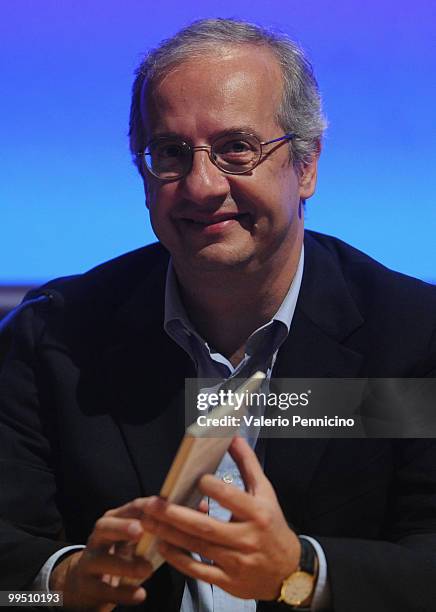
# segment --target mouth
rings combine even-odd
[[[202,232],[207,234],[220,232],[237,224],[245,226],[249,218],[249,214],[245,213],[238,214],[236,213],[229,213],[227,214],[203,215],[201,216],[185,217],[181,219],[184,225],[188,228]]]

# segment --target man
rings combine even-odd
[[[246,441],[236,438],[217,475],[231,478],[203,477],[198,486],[210,503],[197,511],[175,506],[152,495],[157,493],[183,434],[183,389],[186,376],[247,376],[260,366],[271,377],[434,377],[436,366],[436,292],[432,287],[389,271],[338,240],[304,231],[304,203],[314,192],[324,122],[316,82],[302,52],[288,40],[246,23],[227,20],[206,20],[195,23],[162,45],[141,64],[134,86],[131,119],[131,147],[142,176],[152,223],[160,244],[129,254],[79,277],[57,280],[45,290],[52,292],[52,304],[32,304],[16,317],[14,341],[4,367],[1,391],[2,526],[0,544],[1,589],[50,587],[62,591],[67,608],[109,610],[116,605],[143,604],[146,611],[307,609],[343,612],[436,610],[436,445],[430,440],[258,440],[255,454]],[[162,537],[161,553],[169,563],[154,574],[146,562],[117,555],[113,544],[138,541],[145,530]],[[122,582],[118,587],[109,576],[147,580],[144,588]],[[223,508],[231,512],[231,522],[219,521]]]

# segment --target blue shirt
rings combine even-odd
[[[266,373],[263,391],[267,392],[272,370],[280,347],[288,335],[297,302],[302,279],[304,263],[304,248],[302,250],[296,273],[289,289],[280,307],[270,321],[253,332],[247,340],[244,357],[235,368],[226,357],[219,353],[198,334],[191,322],[180,298],[177,279],[170,260],[166,282],[164,327],[169,336],[185,350],[194,362],[198,379],[213,378],[225,380],[236,376],[246,378],[259,369]],[[188,578],[186,584],[181,606],[181,612],[254,612],[256,608],[256,601],[236,598],[216,586]],[[244,489],[244,484],[236,464],[227,452],[217,470],[216,476],[225,482]],[[226,522],[230,517],[230,512],[211,499],[209,503],[209,515]],[[246,438],[253,448],[257,437]],[[208,392],[212,389],[202,388],[201,392]]]

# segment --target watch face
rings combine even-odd
[[[314,584],[314,576],[304,571],[296,571],[283,584],[281,596],[285,602],[291,605],[299,605],[307,599],[311,595]]]

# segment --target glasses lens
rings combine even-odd
[[[227,172],[237,174],[246,172],[255,165],[261,153],[261,146],[256,137],[242,133],[230,133],[221,137],[214,142],[212,146],[212,155],[218,167]]]
[[[146,165],[152,173],[162,179],[167,180],[175,179],[184,175],[190,167],[191,159],[191,154],[189,146],[182,141],[175,139],[170,139],[162,138],[151,142],[147,147],[145,154]]]

